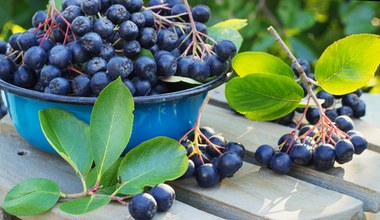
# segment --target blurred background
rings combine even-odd
[[[243,45],[240,51],[265,51],[280,57],[285,61],[290,63],[285,55],[266,30],[269,25],[274,26],[294,52],[297,57],[306,59],[314,64],[325,48],[335,41],[345,36],[358,33],[371,33],[380,34],[380,2],[374,1],[321,0],[190,0],[190,5],[201,4],[206,4],[212,9],[212,18],[208,26],[211,26],[216,23],[231,18],[243,18],[248,19],[248,26],[241,31],[244,39]],[[0,0],[0,39],[8,39],[12,32],[17,32],[31,27],[31,19],[35,11],[45,9],[49,0]],[[369,84],[365,91],[376,93],[380,93],[380,74],[378,70],[377,76]],[[56,0],[57,4],[62,0]]]

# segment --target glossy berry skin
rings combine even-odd
[[[317,108],[310,108],[307,110],[306,117],[306,118],[310,124],[315,124],[319,121],[320,117],[320,116],[319,112]]]
[[[72,59],[72,55],[71,52],[66,46],[62,45],[55,45],[48,53],[48,63],[52,65],[56,66],[61,69],[63,69],[67,67],[70,63]]]
[[[102,38],[97,33],[93,32],[88,32],[90,33],[86,33],[80,40],[80,43],[83,48],[87,51],[93,54],[98,54],[101,50],[103,43]]]
[[[237,154],[241,159],[243,159],[245,155],[245,149],[244,145],[240,144],[242,143],[234,142],[228,142],[228,143],[224,145],[224,152],[229,152]]]
[[[140,29],[144,27],[145,27],[145,23],[146,23],[145,17],[142,13],[138,12],[131,14],[130,20],[137,25],[138,28]]]
[[[190,67],[189,69],[189,73],[190,77],[196,80],[204,83],[211,74],[211,69],[207,62],[203,60],[196,59]]]
[[[46,51],[44,52],[48,52],[51,48],[53,48],[55,45],[54,41],[50,38],[44,38],[46,39],[41,38],[37,40],[37,45],[38,45],[44,49]]]
[[[114,31],[114,24],[108,19],[104,17],[105,18],[101,18],[97,20],[96,20],[93,26],[93,31],[98,34],[101,38],[106,39],[112,35]]]
[[[284,134],[283,137],[282,135],[278,141],[278,146],[282,145],[281,152],[287,152],[288,149],[291,143],[294,145],[295,144],[299,143],[299,142],[295,136],[293,135],[288,134]]]
[[[291,159],[293,163],[300,165],[305,166],[309,164],[312,158],[312,148],[310,145],[302,144],[295,144],[291,149],[289,153],[290,159]]]
[[[9,59],[4,57],[5,58],[0,58],[0,79],[1,79],[7,82],[11,82],[13,78],[13,71],[14,73],[17,69],[17,68],[13,61]]]
[[[32,23],[33,27],[37,28],[42,24],[45,22],[47,16],[47,12],[43,10],[41,10],[37,11],[33,16],[32,19]]]
[[[112,80],[114,80],[118,77],[120,76],[124,79],[128,77],[130,73],[132,73],[134,67],[133,66],[133,61],[126,57],[114,56],[116,57],[111,58],[107,65],[107,69],[110,76]]]
[[[177,47],[178,43],[178,38],[177,34],[171,31],[166,30],[162,30],[158,36],[157,43],[157,44],[161,50],[171,51],[175,49]]]
[[[111,80],[108,74],[104,72],[97,72],[99,73],[95,73],[91,78],[90,84],[91,90],[94,95],[98,96],[103,89],[110,83],[111,83]]]
[[[65,10],[68,6],[73,5],[80,7],[81,0],[64,0],[62,3],[62,10]]]
[[[350,140],[353,145],[355,150],[354,153],[358,155],[362,153],[364,150],[368,148],[368,143],[366,139],[362,136],[358,135],[355,135],[351,137]]]
[[[60,69],[55,66],[51,65],[45,65],[47,66],[43,67],[40,73],[40,77],[39,80],[41,83],[43,87],[44,87],[48,86],[51,80],[55,78],[63,76],[62,75],[62,73]]]
[[[189,158],[194,162],[195,166],[196,169],[203,165],[203,164],[210,163],[212,159],[212,156],[207,153],[208,152],[203,151],[200,153],[202,153],[200,157],[199,154],[195,154],[191,157]],[[203,163],[200,158],[201,157],[202,157]]]
[[[290,113],[289,114],[282,117],[276,120],[276,123],[284,125],[286,125],[293,121],[293,120],[295,113],[294,111]]]
[[[128,206],[129,212],[134,219],[143,220],[148,220],[152,219],[155,215],[157,211],[157,203],[155,199],[150,194],[144,193],[140,193],[133,197],[130,202]]]
[[[237,51],[236,47],[231,41],[227,40],[223,40],[215,44],[215,51],[219,59],[223,61],[226,61],[230,59],[236,55]]]
[[[157,40],[157,36],[158,38],[156,31],[152,28],[147,27],[145,28],[144,28],[140,31],[139,40],[143,48],[147,48],[148,49],[156,44]]]
[[[345,115],[343,115],[338,117],[334,120],[336,127],[337,127],[341,130],[345,132],[349,131],[354,129],[354,124],[351,118]]]
[[[37,46],[37,40],[36,35],[30,32],[23,32],[25,33],[21,33],[17,38],[17,43],[19,47],[22,51],[26,51],[30,48],[34,46]]]
[[[99,12],[105,13],[107,10],[112,4],[112,0],[100,0],[101,2],[101,11]]]
[[[101,50],[99,54],[99,57],[101,57],[108,62],[111,58],[115,56],[116,52],[115,53],[115,48],[109,43],[104,43]]]
[[[47,60],[47,55],[45,51],[42,47],[36,46],[29,48],[26,52],[24,56],[24,64],[31,68],[35,70],[39,70],[46,64]]]
[[[113,2],[121,2],[118,4],[123,4],[127,9],[130,13],[134,13],[140,11],[143,5],[143,1],[141,0],[113,0]],[[122,2],[124,3],[121,3]]]
[[[92,25],[87,17],[83,16],[79,16],[73,20],[71,29],[75,35],[76,34],[78,36],[82,36],[87,33],[91,31]]]
[[[135,87],[135,96],[144,96],[148,95],[152,88],[152,86],[149,80],[145,80],[138,77],[136,77],[132,79],[132,81]]]
[[[201,166],[197,169],[196,170],[195,174],[196,180],[199,186],[205,188],[211,187],[214,186],[219,183],[220,179],[219,173],[218,172],[214,165],[210,163],[208,163]]]
[[[14,84],[21,87],[30,89],[33,88],[37,81],[37,76],[36,72],[32,69],[24,66],[20,66],[16,72],[14,74]]]
[[[124,79],[123,82],[125,85],[129,90],[133,97],[134,93],[135,95],[136,90],[134,85],[132,81],[128,79]]]
[[[351,94],[344,95],[342,99],[342,103],[343,105],[353,107],[358,104],[360,99],[357,95],[358,94],[353,93],[349,93]]]
[[[273,147],[269,145],[264,144],[264,145],[259,146],[255,153],[255,158],[258,163],[263,166],[269,166],[270,164],[270,162],[275,153]]]
[[[146,79],[148,79],[157,74],[157,66],[155,61],[153,58],[146,56],[141,56],[135,61],[134,66],[135,74],[141,78]]]
[[[80,16],[83,15],[81,8],[77,6],[73,5],[69,6],[60,14],[70,23],[72,23],[75,18]],[[57,21],[61,26],[61,28],[66,29],[66,24],[60,16],[57,16]],[[62,20],[61,21],[61,22],[58,21]]]
[[[49,89],[50,93],[60,95],[68,95],[71,89],[70,84],[67,79],[66,79],[62,77],[59,77],[52,79],[49,84]]]
[[[6,54],[8,46],[7,47],[7,42],[3,41],[5,40],[0,40],[0,54]]]
[[[78,75],[72,80],[71,85],[73,93],[75,96],[86,97],[91,95],[91,88],[90,83],[91,81],[89,77],[84,75]]]
[[[274,171],[280,174],[285,174],[289,173],[292,167],[292,163],[290,158],[288,154],[281,152],[277,152],[271,159],[270,164],[270,168]]]
[[[310,137],[314,137],[317,134],[318,130],[314,128],[314,129],[313,128],[313,126],[311,125],[307,125],[303,126],[300,130],[299,129],[298,136],[304,135],[302,134],[308,133],[309,138]],[[312,128],[314,130],[310,131]]]
[[[228,71],[228,63],[226,62],[224,62],[218,59],[216,55],[212,55],[208,57],[207,62],[210,67],[210,72],[211,70],[210,76],[218,76],[224,74]]]
[[[193,64],[194,60],[193,58],[189,56],[184,56],[186,57],[180,57],[177,62],[177,70],[175,75],[179,76],[188,77],[190,76],[189,73],[190,66]]]
[[[209,20],[211,16],[211,11],[209,7],[205,5],[196,5],[194,8],[193,6],[192,13],[194,21],[203,23],[207,23]]]
[[[318,99],[324,99],[324,103],[322,105],[323,108],[327,108],[331,107],[334,103],[335,99],[333,95],[323,90],[319,91],[316,95]]]
[[[101,6],[101,1],[99,0],[82,0],[81,3],[81,8],[84,14],[85,13],[87,15],[94,15],[100,12]]]
[[[174,189],[170,186],[166,184],[158,184],[152,188],[150,192],[152,196],[153,196],[157,203],[157,211],[162,212],[169,210],[172,206],[175,199],[175,193]]]
[[[210,138],[217,133],[215,131],[213,128],[204,126],[205,127],[201,127],[200,130],[203,134],[204,136],[205,134],[206,138]]]
[[[344,139],[338,141],[335,146],[335,151],[336,161],[341,164],[346,163],[352,160],[354,152],[354,147],[350,140]]]
[[[349,117],[352,117],[353,115],[353,109],[349,106],[342,106],[338,108],[336,109],[338,110],[336,110],[339,115],[345,115]]]
[[[321,171],[325,171],[329,169],[333,168],[335,160],[335,152],[334,147],[330,144],[321,144],[323,145],[319,145],[315,150],[313,154],[313,159],[314,165],[316,169]]]
[[[182,14],[184,14],[180,16],[181,19],[176,19],[180,21],[182,19],[183,20],[187,22],[189,21],[189,16],[186,14],[183,13],[187,13],[187,9],[185,5],[183,4],[176,4],[172,7],[171,14],[173,16],[179,15]]]
[[[226,177],[229,178],[231,177],[242,167],[243,163],[242,158],[237,155],[237,154],[230,152],[226,152],[217,158],[216,164],[215,166],[218,171],[219,171],[220,178],[222,179]]]
[[[222,149],[226,143],[226,142],[225,138],[219,135],[213,135],[213,136],[209,138],[209,141],[215,145],[217,146],[212,147],[207,143],[206,151],[213,157],[217,157],[220,156],[220,153],[214,149],[217,148],[218,148],[219,151],[222,151]],[[205,141],[204,139],[203,141]],[[220,147],[222,148],[219,148]]]
[[[70,44],[68,46],[72,55],[72,62],[78,64],[85,63],[91,59],[91,53],[82,48],[81,44],[78,42],[74,42]]]
[[[365,116],[366,112],[366,105],[363,100],[359,100],[358,104],[354,106],[353,106],[352,110],[353,108],[353,116],[356,118],[360,118],[364,116]]]
[[[158,76],[167,77],[172,76],[176,73],[177,69],[177,61],[176,57],[171,54],[165,54],[158,56],[156,60],[157,66],[157,74]]]
[[[17,42],[17,38],[22,34],[20,33],[16,33],[12,35],[11,35],[8,42],[9,42],[9,44],[11,47],[12,48],[15,50],[20,50],[20,48]]]
[[[329,121],[335,121],[335,120],[339,115],[336,110],[332,109],[328,109],[325,111],[325,115],[331,120]]]
[[[123,49],[125,56],[131,59],[136,57],[136,56],[140,54],[141,50],[141,46],[139,42],[135,40],[131,41],[130,41],[125,44],[124,43]]]
[[[189,159],[188,162],[188,167],[186,171],[180,178],[184,179],[194,175],[195,171],[195,165],[193,161]]]
[[[92,59],[88,61],[85,67],[85,74],[92,76],[93,75],[97,72],[101,72],[104,71],[104,73],[107,69],[107,63],[103,58],[99,57],[93,57]]]
[[[119,4],[114,4],[108,8],[106,12],[106,17],[114,24],[120,24],[125,21],[129,19],[130,15],[130,14],[124,6]]]
[[[124,22],[120,25],[118,33],[119,33],[120,37],[122,37],[124,40],[129,41],[136,40],[139,34],[139,29],[135,23],[129,20]]]

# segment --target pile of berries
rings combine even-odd
[[[228,142],[223,136],[219,135],[210,127],[202,127],[198,129],[196,127],[193,132],[181,139],[180,142],[187,150],[188,162],[188,168],[185,174],[180,178],[187,178],[194,175],[199,186],[202,187],[211,187],[216,185],[225,178],[230,178],[242,167],[245,154],[245,147],[241,144],[237,142]]]
[[[365,116],[366,110],[366,105],[364,101],[360,99],[363,92],[362,89],[359,89],[354,92],[344,95],[339,96],[331,94],[325,91],[320,88],[314,88],[317,98],[325,100],[322,106],[325,110],[324,111],[325,115],[333,122],[337,117],[342,115],[346,115],[352,118],[356,118],[358,119]],[[285,116],[279,119],[275,120],[276,123],[295,128],[296,125],[295,120],[296,112],[303,113],[304,109],[302,108],[297,108],[296,110]],[[317,108],[313,107],[309,107],[306,116],[307,121],[311,124],[316,124],[320,119],[320,114]],[[304,71],[309,78],[315,80],[315,77],[313,73],[310,73],[311,69],[309,62],[303,59],[298,59],[298,61],[304,70]],[[304,97],[308,94],[304,83],[300,83],[304,90]],[[292,69],[295,74],[295,77],[298,78],[299,76],[297,71],[293,65]]]
[[[175,199],[175,193],[174,189],[170,186],[166,184],[158,184],[151,189],[149,193],[141,193],[134,196],[129,203],[129,211],[132,217],[136,219],[142,219],[147,220],[153,218],[157,212],[165,212],[169,210],[172,206]]]
[[[142,96],[166,93],[178,89],[171,87],[161,79],[173,76],[188,77],[200,82],[205,82],[216,76],[224,74],[230,69],[231,59],[237,52],[234,44],[227,39],[216,43],[208,34],[208,30],[204,23],[209,21],[211,14],[210,8],[204,4],[190,7],[187,0],[151,0],[144,8],[142,0],[63,0],[61,11],[57,10],[52,0],[48,11],[37,11],[32,18],[33,27],[25,32],[13,34],[10,38],[8,43],[0,40],[0,79],[21,87],[59,95],[82,96],[97,96],[109,83],[120,76],[126,85],[134,96]]]
[[[301,128],[298,133],[294,131],[289,134],[283,135],[278,141],[278,146],[275,150],[271,145],[261,145],[257,150],[255,154],[255,158],[258,163],[271,169],[279,173],[284,174],[290,172],[293,163],[298,165],[305,166],[313,165],[317,170],[324,171],[334,167],[334,163],[344,164],[352,160],[354,154],[360,155],[368,146],[368,143],[361,133],[354,130],[354,124],[351,118],[345,115],[336,117],[334,123],[322,125],[320,120],[316,125],[306,125]]]

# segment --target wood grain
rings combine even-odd
[[[60,185],[62,191],[66,193],[72,193],[81,192],[81,185],[79,180],[76,176],[72,169],[67,163],[57,156],[46,153],[32,147],[21,139],[12,126],[2,121],[0,125],[0,207],[6,193],[14,186],[25,179],[39,177],[48,178],[56,182]],[[106,207],[87,214],[77,216],[65,214],[57,208],[54,208],[50,211],[42,215],[33,217],[20,217],[21,219],[34,220],[61,220],[65,219],[69,220],[76,219],[87,220],[132,219],[126,207],[116,203],[111,203]],[[221,219],[218,217],[201,211],[183,203],[176,201],[171,209],[167,212],[157,214],[155,219],[161,219],[180,220],[185,219],[189,220],[200,219]]]
[[[380,155],[376,152],[367,150],[361,155],[355,155],[352,162],[342,165],[336,164],[335,168],[325,172],[319,172],[314,170],[310,167],[297,167],[289,174],[295,177],[320,186],[353,196],[363,201],[364,205],[364,210],[370,210],[376,212],[380,210],[380,173],[378,170],[380,166]],[[234,114],[229,110],[210,105],[206,109],[203,118],[206,119],[202,121],[202,126],[209,126],[214,128],[229,140],[238,141],[245,145],[247,152],[247,161],[254,162],[254,153],[259,146],[263,144],[269,144],[273,146],[277,145],[278,138],[282,135],[291,131],[291,129],[284,126],[280,126],[273,123],[265,122],[253,122],[239,115]]]

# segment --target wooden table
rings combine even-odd
[[[365,134],[370,143],[370,150],[365,151],[362,155],[354,157],[353,161],[344,165],[337,165],[327,172],[318,172],[311,168],[297,167],[288,175],[279,175],[267,169],[255,165],[254,153],[258,146],[265,143],[274,144],[281,135],[290,131],[290,128],[267,122],[252,122],[232,112],[228,107],[223,96],[223,87],[211,92],[213,99],[203,115],[202,125],[210,126],[230,140],[239,141],[247,147],[247,157],[242,168],[233,178],[227,179],[217,186],[210,189],[204,189],[197,186],[194,178],[171,182],[177,193],[177,200],[170,212],[157,214],[155,219],[327,219],[380,219],[380,183],[380,121],[376,114],[380,111],[380,96],[372,95],[364,95],[364,99],[368,106],[368,115],[361,120],[356,120],[357,128]],[[64,192],[71,193],[80,191],[80,184],[71,168],[61,158],[46,153],[32,147],[21,138],[7,117],[0,121],[0,207],[5,194],[15,185],[25,179],[33,177],[46,177],[56,181]],[[20,217],[23,219],[131,219],[127,208],[116,203],[112,203],[104,208],[84,215],[76,216],[68,215],[55,208],[41,216],[33,217]],[[0,211],[0,220],[11,218]]]

